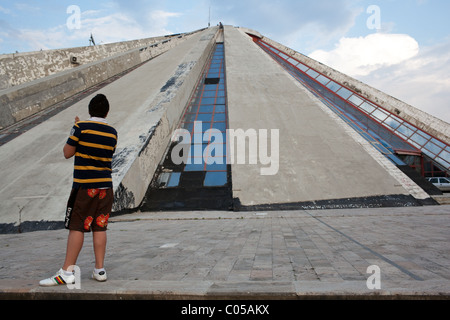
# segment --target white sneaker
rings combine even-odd
[[[96,281],[103,282],[107,281],[107,276],[106,271],[102,271],[98,273],[98,274],[94,271],[92,275],[92,278],[96,280]]]
[[[65,275],[63,269],[61,268],[54,276],[47,279],[41,280],[39,284],[46,287],[62,285],[73,284],[75,283],[75,275],[71,275],[69,276]]]

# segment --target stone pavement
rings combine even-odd
[[[0,299],[161,299],[165,300],[266,299],[286,300],[301,299],[439,299],[450,299],[450,206],[311,211],[255,212],[200,212],[140,213],[115,217],[110,224],[106,262],[109,280],[105,283],[98,283],[89,278],[94,264],[91,236],[87,235],[78,263],[81,273],[80,287],[71,290],[65,286],[54,288],[41,288],[38,284],[39,280],[53,275],[60,267],[64,259],[67,231],[63,230],[34,232],[0,236]],[[381,289],[369,289],[367,283],[369,278],[368,267],[374,265],[380,268]]]

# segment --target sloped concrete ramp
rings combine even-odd
[[[248,157],[246,163],[240,164],[235,155],[232,168],[233,176],[233,192],[239,203],[245,208],[265,205],[309,202],[314,206],[314,201],[359,198],[363,201],[369,197],[392,196],[403,198],[413,195],[419,199],[425,199],[429,196],[370,146],[342,121],[253,42],[243,29],[225,26],[225,37],[228,101],[230,129],[237,130],[242,129],[250,138],[252,132],[257,135],[258,150],[256,164],[252,164]],[[262,144],[267,146],[267,150],[261,150],[261,140],[267,138]],[[267,135],[262,137],[260,130],[268,130]],[[269,157],[271,161],[267,164],[262,156]],[[272,130],[278,130],[278,136],[273,135]],[[263,170],[268,170],[270,174],[265,174]]]

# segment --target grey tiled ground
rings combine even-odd
[[[100,284],[89,279],[94,261],[90,235],[86,236],[85,244],[78,263],[82,271],[82,290],[69,291],[66,287],[52,288],[38,288],[38,281],[52,274],[60,268],[64,258],[67,231],[63,230],[34,232],[16,235],[0,235],[0,292],[26,294],[41,298],[52,293],[74,294],[135,295],[145,297],[186,297],[237,296],[256,297],[260,295],[290,298],[327,295],[387,295],[450,296],[450,206],[412,208],[269,212],[265,213],[198,212],[184,213],[146,213],[115,218],[110,226],[106,264],[109,278],[108,283]],[[367,267],[377,264],[381,269],[382,290],[375,291],[367,290]]]

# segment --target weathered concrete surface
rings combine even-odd
[[[258,212],[252,213],[203,212],[145,213],[115,218],[109,226],[106,264],[109,280],[105,283],[98,283],[90,279],[94,261],[90,235],[86,236],[85,245],[77,264],[81,270],[81,289],[70,290],[65,286],[54,288],[39,288],[38,281],[54,274],[63,263],[67,234],[65,230],[38,232],[0,236],[0,299],[229,299],[450,299],[450,293],[450,207],[446,206],[429,207],[311,211]],[[367,280],[372,274],[367,271],[372,264],[379,266],[381,290],[367,288]]]
[[[45,77],[37,76],[35,77],[31,76],[27,79],[37,78],[32,81],[24,81],[20,84],[1,91],[0,92],[0,129],[13,124],[53,105],[69,97],[118,74],[153,58],[175,47],[193,35],[189,33],[159,41],[160,42],[154,43],[153,39],[149,45],[110,55],[104,54],[96,54],[88,60],[93,60],[96,56],[100,59],[87,63],[80,60],[82,64],[74,68],[64,68],[66,71],[56,72],[49,72],[49,75]],[[38,65],[31,64],[28,68],[22,68],[24,73],[30,68],[38,68]],[[56,56],[59,59],[59,52],[50,52],[50,57]],[[118,44],[115,48],[117,50],[127,48]],[[59,71],[57,61],[55,61],[55,68]],[[52,59],[48,62],[51,63]]]
[[[173,129],[179,120],[189,97],[197,82],[208,54],[214,43],[217,27],[196,34],[173,49],[151,61],[101,90],[110,100],[111,110],[107,120],[118,130],[119,142],[114,162],[114,170],[113,177],[117,200],[116,210],[138,206],[149,184],[167,146]],[[62,221],[72,180],[73,162],[64,160],[61,149],[65,143],[76,115],[83,119],[88,118],[88,102],[98,92],[93,92],[89,96],[10,142],[0,147],[0,161],[2,172],[0,179],[0,223],[17,224],[27,221]]]
[[[225,26],[225,37],[228,101],[230,129],[269,129],[279,129],[279,172],[275,175],[262,176],[260,170],[268,165],[240,165],[236,164],[232,165],[233,177],[233,194],[246,206],[347,198],[390,195],[407,195],[413,193],[420,199],[429,197],[408,178],[392,165],[390,166],[381,154],[375,152],[344,123],[334,116],[332,112],[295,80],[254,43],[241,29]]]

